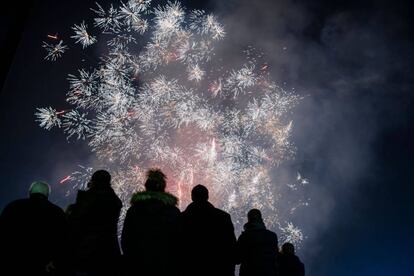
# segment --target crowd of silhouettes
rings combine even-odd
[[[124,221],[120,242],[118,238],[118,223],[122,207],[122,202],[111,187],[111,175],[106,170],[98,170],[92,176],[85,190],[79,190],[75,202],[67,207],[66,212],[49,201],[50,187],[47,183],[39,181],[33,182],[29,189],[29,197],[11,202],[5,207],[0,216],[0,248],[1,252],[0,275],[40,275],[104,276],[234,276],[236,264],[240,264],[240,276],[305,276],[304,265],[296,255],[293,244],[285,243],[279,248],[277,235],[265,227],[260,209],[251,209],[247,215],[247,221],[241,234],[237,240],[230,215],[209,202],[209,191],[204,185],[197,185],[192,189],[191,196],[192,201],[182,213],[177,207],[179,199],[166,191],[167,177],[160,169],[150,169],[147,174],[145,190],[133,194]]]

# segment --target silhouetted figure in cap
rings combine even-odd
[[[248,222],[244,225],[244,229],[237,242],[237,247],[238,263],[240,263],[240,276],[272,276],[277,275],[276,264],[278,249],[278,240],[277,236],[274,232],[267,230],[263,221],[262,216],[260,211],[256,209],[253,209],[248,212]]]
[[[68,238],[66,218],[64,212],[60,208],[48,201],[50,190],[48,183],[37,181],[32,183],[29,190],[29,198],[17,200],[12,202],[5,207],[0,217],[0,249],[1,253],[0,262],[0,275],[50,275],[49,272],[53,272],[53,275],[64,275],[68,268],[65,262],[69,249],[67,241]]]
[[[155,276],[178,275],[179,242],[179,216],[180,212],[177,207],[178,199],[165,191],[166,185],[166,177],[164,173],[156,168],[148,171],[145,185],[146,191],[136,193],[132,196],[131,205],[127,212],[124,224],[121,243],[126,263],[127,275]]]
[[[214,207],[208,200],[209,196],[207,188],[202,185],[198,185],[193,188],[191,195],[193,201],[182,214],[183,231],[184,255],[182,263],[186,275],[211,276],[221,276],[234,275],[235,263],[235,250],[236,238],[234,232],[234,228],[229,214],[221,210]]]
[[[294,245],[291,243],[287,243],[282,244],[282,248],[278,258],[278,264],[279,276],[304,276],[305,274],[305,270],[304,265],[300,260],[295,254]]]
[[[98,170],[92,176],[86,191],[78,191],[75,204],[70,205],[67,210],[67,214],[73,235],[73,243],[75,247],[74,260],[76,271],[88,275],[118,275],[120,257],[121,255],[118,240],[117,228],[122,202],[111,187],[111,176],[106,170]]]

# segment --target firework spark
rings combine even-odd
[[[51,39],[57,40],[58,38],[57,34],[53,35],[48,34],[47,37]]]
[[[42,46],[47,52],[47,54],[44,59],[48,60],[55,61],[62,56],[62,55],[68,48],[69,47],[63,44],[63,40],[60,40],[59,43],[55,44],[52,44],[45,42],[44,41]]]
[[[55,126],[61,127],[61,120],[59,117],[59,112],[58,112],[54,109],[50,107],[46,107],[48,108],[37,108],[37,110],[36,114],[37,120],[40,124],[40,126],[48,130]]]
[[[75,35],[71,36],[71,38],[76,39],[76,43],[80,43],[81,44],[83,48],[85,48],[97,42],[96,38],[88,33],[87,30],[87,26],[84,21],[80,25],[76,25],[76,23],[72,28],[72,29],[75,33]]]

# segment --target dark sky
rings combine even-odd
[[[217,1],[184,1],[191,7],[203,8],[214,12],[223,18],[232,47],[237,48],[252,44],[266,51],[274,75],[278,82],[297,91],[305,97],[294,113],[295,125],[292,138],[298,149],[295,164],[311,181],[311,206],[302,212],[300,218],[308,239],[300,253],[311,275],[411,275],[409,268],[414,259],[412,254],[414,226],[412,213],[414,209],[411,198],[414,193],[413,172],[414,79],[413,6],[409,1],[327,1],[231,0]],[[84,67],[93,61],[96,54],[93,50],[82,54],[76,48],[55,63],[46,62],[41,44],[48,33],[70,36],[70,26],[88,17],[95,1],[76,0],[72,1],[27,1],[26,9],[16,5],[0,11],[1,100],[0,119],[2,131],[0,138],[0,158],[2,181],[0,187],[0,209],[11,200],[25,196],[28,185],[35,179],[44,179],[53,184],[70,168],[88,158],[87,150],[83,144],[68,144],[63,134],[57,131],[47,132],[37,126],[33,116],[36,106],[65,106],[64,92],[67,88],[66,75],[80,67],[73,60],[85,55]],[[52,200],[63,206],[61,190],[56,189]]]

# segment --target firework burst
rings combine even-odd
[[[269,76],[267,63],[258,63],[257,59],[248,58],[237,68],[223,69],[225,65],[216,65],[223,61],[217,57],[214,50],[217,43],[224,43],[225,33],[224,28],[215,16],[198,10],[187,13],[179,2],[168,2],[164,5],[153,7],[145,0],[132,0],[117,7],[111,5],[107,11],[98,4],[95,12],[94,27],[106,35],[106,40],[101,42],[109,49],[93,70],[80,69],[77,73],[68,75],[69,87],[67,102],[73,106],[62,114],[51,108],[39,108],[36,115],[41,127],[48,130],[54,127],[62,128],[69,138],[85,139],[101,165],[110,168],[113,173],[115,189],[124,201],[128,203],[132,192],[142,188],[145,168],[157,166],[163,169],[169,177],[169,190],[180,197],[180,206],[185,207],[189,202],[190,189],[199,182],[209,187],[212,202],[232,213],[236,227],[240,229],[249,208],[258,208],[262,210],[269,226],[280,231],[291,241],[300,241],[303,237],[300,229],[293,225],[280,209],[284,208],[280,202],[286,185],[272,182],[272,171],[285,160],[293,157],[295,149],[289,139],[292,126],[288,113],[300,98],[274,84]],[[74,27],[77,41],[85,47],[97,42],[86,31],[86,23]],[[65,183],[76,181],[77,188],[81,172],[66,179]]]
[[[96,38],[88,33],[87,30],[87,26],[83,21],[80,25],[76,25],[76,23],[72,28],[75,33],[75,35],[71,36],[71,38],[76,39],[76,43],[80,43],[81,44],[83,48],[85,48],[97,42]]]
[[[60,40],[57,44],[53,44],[45,42],[43,42],[43,46],[42,47],[47,51],[47,55],[45,57],[46,60],[55,61],[62,56],[62,55],[68,48],[69,47],[63,44],[63,40]]]

